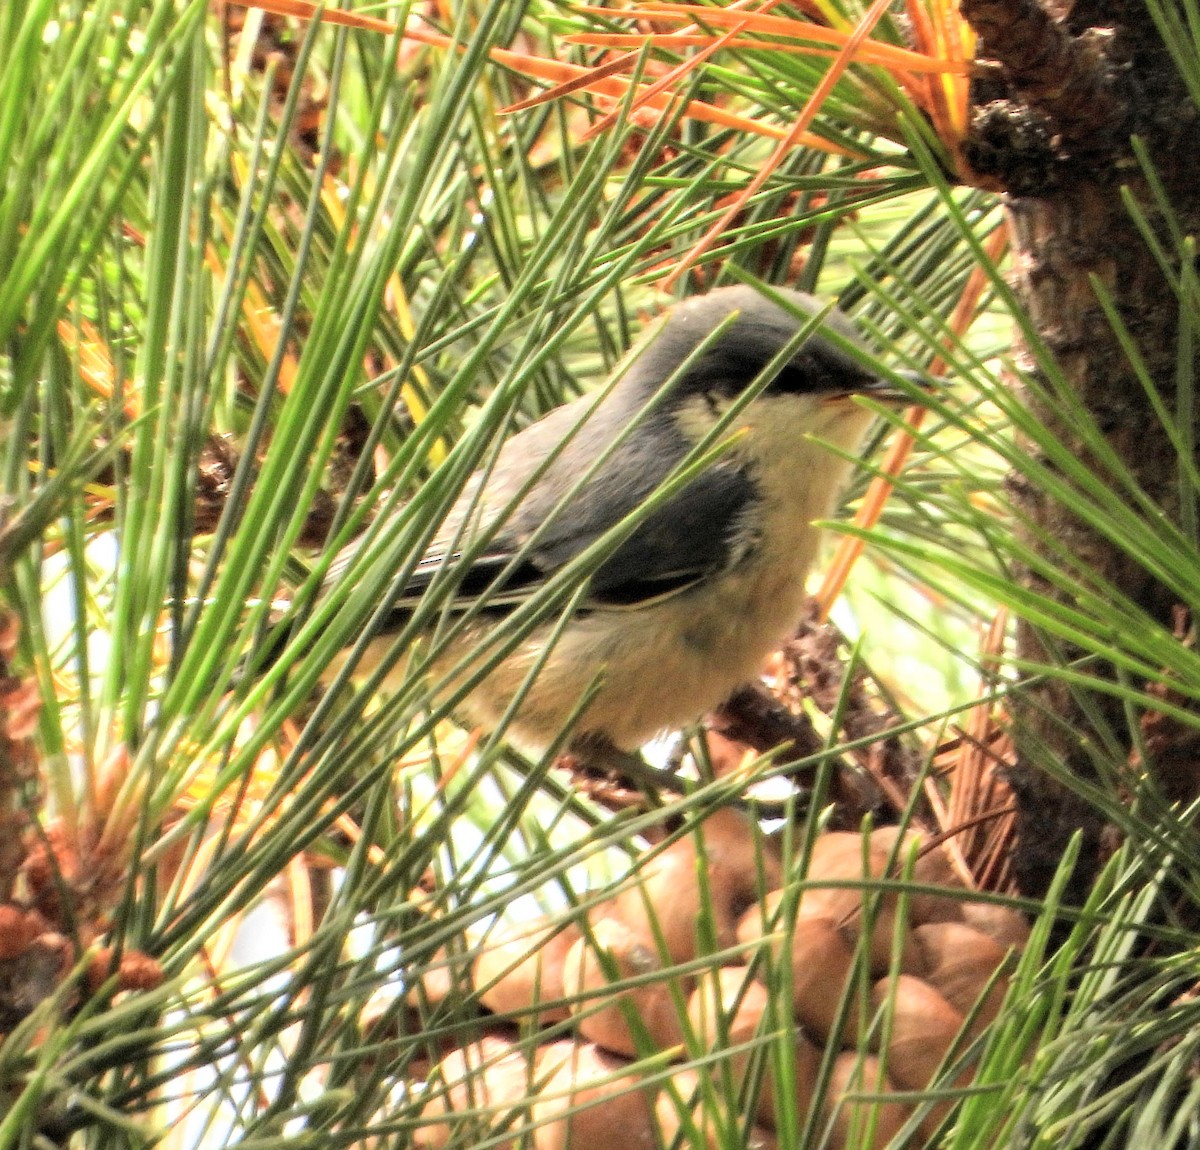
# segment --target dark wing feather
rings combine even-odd
[[[738,527],[755,494],[754,485],[741,469],[718,465],[701,474],[641,522],[635,530],[596,570],[589,585],[588,606],[633,606],[677,592],[730,562],[732,550],[743,542]],[[615,518],[613,523],[589,532],[574,532],[536,550],[533,561],[547,575],[565,565],[597,541],[608,528],[620,520]]]
[[[729,562],[733,549],[746,543],[739,530],[742,515],[754,498],[754,485],[739,469],[715,468],[700,475],[650,515],[598,566],[591,578],[584,608],[628,607],[676,593]],[[638,506],[632,503],[613,510],[608,522],[578,514],[580,509],[568,504],[557,518],[569,526],[557,530],[552,522],[546,535],[525,552],[519,564],[511,565],[529,536],[522,530],[502,529],[485,552],[476,558],[463,575],[455,599],[463,607],[487,591],[489,607],[501,609],[525,598],[553,575],[585,552]],[[461,555],[442,552],[424,557],[407,584],[396,614],[398,623],[444,563],[455,563]]]
[[[644,503],[686,453],[686,446],[664,450],[653,466],[635,465],[628,450],[617,449],[602,470],[555,515],[553,507],[585,469],[580,460],[594,460],[606,445],[592,442],[586,428],[550,468],[463,574],[455,598],[463,608],[487,591],[489,608],[501,609],[524,599]],[[585,608],[629,607],[678,592],[728,562],[735,548],[745,546],[740,519],[756,495],[754,484],[742,469],[722,461],[705,471],[648,516],[599,566],[592,576]],[[396,627],[402,624],[413,604],[440,570],[459,561],[463,521],[491,524],[506,505],[495,493],[516,491],[538,461],[527,456],[523,432],[506,445],[481,498],[474,478],[408,580],[392,618]],[[352,543],[335,561],[330,573],[344,570],[355,550]],[[518,564],[509,566],[532,540]],[[672,427],[661,429],[664,434],[677,434]]]

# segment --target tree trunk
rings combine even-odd
[[[1198,136],[1195,109],[1144,3],[1112,0],[1057,4],[1032,0],[962,0],[962,12],[981,37],[977,57],[986,63],[973,85],[971,133],[963,153],[981,182],[1007,192],[1016,287],[1037,329],[1084,406],[1141,486],[1174,521],[1180,512],[1177,454],[1113,334],[1092,287],[1091,276],[1105,284],[1134,338],[1167,405],[1174,405],[1179,302],[1121,200],[1124,183],[1153,220],[1150,194],[1129,142],[1140,135],[1186,233],[1195,233],[1200,223],[1200,183],[1196,168]],[[1097,692],[1083,697],[1060,680],[1027,684],[1013,705],[1018,762],[1010,775],[1019,803],[1016,873],[1024,891],[1041,894],[1057,867],[1067,840],[1077,828],[1084,831],[1084,854],[1075,877],[1077,895],[1094,875],[1101,829],[1099,817],[1085,800],[1058,784],[1039,766],[1051,753],[1077,777],[1092,780],[1102,759],[1105,725],[1128,748],[1129,733],[1122,705]],[[1033,485],[1015,477],[1009,485],[1016,512],[1027,521],[1026,542],[1037,548],[1040,535],[1061,543],[1157,620],[1170,627],[1174,605],[1170,595],[1140,565]],[[1023,622],[1017,632],[1018,657],[1054,665],[1081,652],[1055,649],[1035,627]],[[1030,393],[1026,403],[1082,458],[1082,444]],[[1028,588],[1062,597],[1028,570],[1020,574]],[[1028,355],[1021,364],[1037,380],[1036,366]]]

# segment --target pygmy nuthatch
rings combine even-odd
[[[507,441],[491,467],[472,476],[401,593],[395,611],[364,654],[364,666],[393,643],[386,632],[404,625],[419,594],[476,539],[491,536],[458,585],[462,607],[495,596],[434,661],[434,675],[467,660],[498,619],[643,505],[782,352],[790,352],[731,422],[724,454],[644,518],[595,568],[579,606],[545,650],[558,619],[542,624],[468,694],[460,710],[471,721],[495,727],[523,686],[528,689],[507,730],[516,743],[541,749],[556,739],[591,687],[598,687],[575,726],[576,737],[631,750],[664,729],[695,719],[749,679],[803,613],[806,575],[819,541],[813,521],[827,515],[853,464],[823,443],[850,455],[858,450],[874,416],[854,395],[903,402],[907,397],[873,375],[822,334],[796,337],[822,308],[809,294],[775,288],[785,307],[747,286],[732,286],[680,302],[618,370],[623,373],[601,400],[586,395],[555,410]],[[831,310],[822,328],[853,344],[858,339],[845,315]],[[353,542],[334,559],[326,584],[339,578],[361,547]],[[542,660],[532,685],[524,682]]]

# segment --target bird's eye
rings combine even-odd
[[[772,382],[770,390],[780,393],[802,394],[822,391],[827,386],[826,382],[817,376],[808,364],[802,365],[793,362],[784,366]]]
[[[794,394],[818,396],[826,394],[843,394],[864,389],[876,381],[874,377],[850,365],[828,362],[819,357],[809,356],[800,361],[786,364],[772,383],[770,390],[778,394]]]

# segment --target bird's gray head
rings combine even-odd
[[[672,375],[725,320],[730,322],[678,379],[673,388],[674,404],[700,393],[724,400],[741,392],[793,340],[809,318],[822,312],[823,304],[812,295],[783,288],[772,289],[795,310],[795,314],[746,285],[734,285],[676,303],[637,358],[631,372],[633,388],[640,381],[661,383]],[[769,385],[769,391],[813,396],[840,395],[881,387],[875,376],[818,332],[808,337],[794,352]],[[853,327],[843,314],[833,309],[823,318],[821,327],[856,345],[862,343]]]

